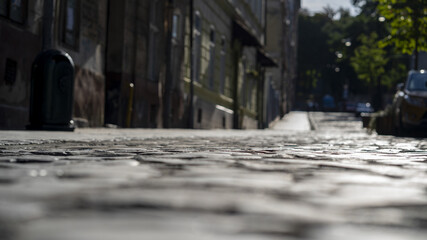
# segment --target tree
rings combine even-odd
[[[334,61],[334,55],[330,53],[328,43],[327,43],[329,36],[322,30],[325,25],[332,20],[326,13],[318,13],[312,16],[307,12],[302,11],[299,16],[299,32],[298,45],[302,47],[298,47],[298,58],[300,61],[298,65],[299,79],[297,87],[298,89],[298,95],[303,98],[307,95],[313,94],[314,89],[319,88],[321,79],[325,78],[326,65],[332,65]]]
[[[414,68],[418,70],[418,53],[422,50],[427,50],[427,0],[377,0],[378,2],[377,11],[390,23],[390,35],[381,41],[383,47],[390,45],[394,45],[399,52],[410,54],[415,53],[415,61]]]
[[[368,88],[371,92],[377,89],[376,95],[381,95],[381,90],[391,93],[395,91],[394,85],[402,80],[407,73],[406,69],[409,64],[409,56],[403,54],[392,46],[380,48],[375,40],[384,39],[389,35],[387,24],[381,21],[383,16],[376,10],[380,0],[352,0],[355,5],[360,10],[357,16],[351,15],[349,11],[345,9],[335,10],[327,6],[323,12],[311,15],[306,11],[301,11],[299,20],[298,77],[298,95],[302,97],[313,95],[317,98],[325,94],[332,94],[336,100],[342,100],[344,86],[347,86],[350,94],[348,101],[354,101],[359,97],[366,96]],[[366,74],[368,66],[362,64],[371,64],[372,60],[373,69],[371,74]],[[372,96],[378,102],[379,96]]]
[[[359,79],[366,82],[377,86],[377,90],[373,100],[373,104],[375,109],[377,110],[381,109],[382,105],[381,83],[381,79],[385,72],[385,67],[388,61],[388,58],[386,58],[386,51],[378,46],[377,41],[378,36],[375,32],[368,36],[362,34],[359,38],[360,42],[361,40],[362,45],[355,49],[354,56],[350,59],[352,67],[353,67]]]
[[[371,33],[371,36],[361,35],[358,39],[363,43],[355,50],[354,55],[350,60],[352,66],[357,74],[359,79],[368,83],[377,83],[381,75],[385,72],[384,68],[387,63],[386,52],[385,50],[379,47],[376,41],[378,37],[376,33]]]

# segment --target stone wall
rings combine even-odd
[[[75,73],[76,71],[74,86],[74,103],[73,114],[76,118],[80,118],[84,119],[88,121],[89,127],[98,127],[103,124],[104,118],[104,104],[105,100],[104,93],[104,83],[105,79],[103,75],[97,74],[92,71],[83,68],[77,67]]]

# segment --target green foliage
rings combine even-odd
[[[316,88],[317,86],[318,81],[321,77],[322,76],[320,72],[319,72],[315,69],[310,69],[305,72],[305,76],[309,79],[311,80],[306,82],[307,85],[304,87],[309,88]]]
[[[298,96],[313,95],[317,98],[325,94],[332,94],[337,100],[341,100],[344,84],[349,86],[350,95],[373,95],[378,89],[375,85],[380,84],[388,88],[381,88],[394,93],[396,83],[403,81],[407,72],[408,58],[394,48],[394,44],[385,45],[381,40],[386,39],[390,35],[388,21],[384,22],[378,21],[384,15],[377,10],[382,0],[351,0],[360,10],[358,16],[352,16],[347,9],[335,10],[331,8],[325,8],[324,12],[311,15],[303,10],[300,15],[299,21],[298,66]],[[402,0],[389,0],[393,1],[404,1]],[[379,42],[384,45],[379,46]]]
[[[386,57],[386,51],[378,46],[377,41],[378,36],[376,33],[372,33],[368,36],[362,34],[359,38],[362,44],[355,50],[354,55],[350,60],[352,66],[357,74],[358,78],[363,81],[367,83],[375,84],[385,72],[385,67],[388,61]]]
[[[397,83],[399,83],[404,82],[407,76],[408,69],[407,69],[406,65],[398,62],[396,62],[389,67],[387,73],[382,76],[382,85],[394,90]]]
[[[316,14],[312,17],[307,13],[302,12],[299,17],[299,39],[298,58],[303,60],[299,62],[298,67],[299,76],[298,87],[299,91],[303,93],[311,93],[318,85],[318,81],[325,76],[325,68],[328,63],[332,63],[334,59],[334,55],[329,52],[328,39],[328,34],[321,29],[329,22],[333,20],[324,14]]]
[[[395,46],[397,50],[403,53],[412,54],[414,51],[417,52],[421,50],[427,50],[427,0],[376,0],[378,3],[377,9],[380,14],[385,17],[390,27],[390,35],[381,41],[382,47],[389,46]]]

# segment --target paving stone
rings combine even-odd
[[[22,131],[14,136],[9,132],[0,132],[0,240],[53,239],[162,239],[322,239],[334,240],[349,239],[425,239],[427,232],[427,142],[421,138],[382,136],[367,133],[362,127],[361,121],[348,113],[314,113],[309,114],[317,127],[315,131],[294,131],[285,126],[292,118],[288,118],[281,126],[282,130],[252,130],[242,131],[214,130],[210,131],[172,130],[80,129],[75,133],[60,133],[36,132],[30,135]],[[295,121],[304,114],[298,113]],[[15,136],[27,136],[19,140]]]

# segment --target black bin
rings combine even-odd
[[[74,80],[74,64],[70,56],[64,52],[56,50],[48,50],[39,54],[34,61],[32,66],[31,81],[30,114],[30,125],[27,126],[27,129],[34,130],[74,131],[74,125],[72,119]]]

